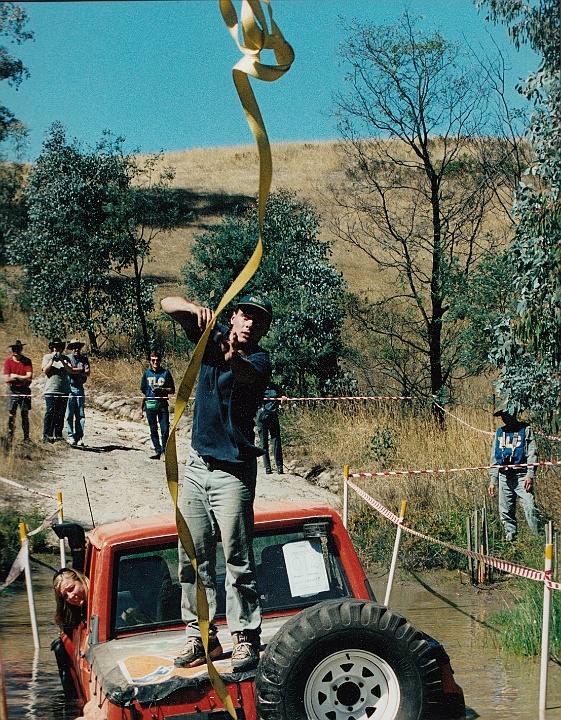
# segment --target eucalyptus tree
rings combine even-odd
[[[331,244],[319,236],[320,218],[312,207],[287,191],[279,191],[268,199],[263,237],[264,255],[258,271],[243,292],[265,294],[273,303],[274,317],[270,331],[263,343],[270,351],[275,379],[286,388],[305,396],[311,393],[332,393],[353,383],[340,367],[340,360],[345,354],[342,331],[345,314],[343,304],[346,288],[341,275],[330,263]],[[214,306],[247,261],[254,249],[258,238],[258,222],[256,208],[252,207],[247,211],[238,211],[223,218],[222,222],[196,237],[189,260],[181,270],[188,296],[208,306]],[[224,310],[224,318],[230,317],[231,307]]]
[[[144,280],[142,272],[154,233],[172,227],[177,215],[177,203],[165,191],[171,179],[171,172],[156,173],[157,158],[152,157],[141,164],[133,157],[123,154],[123,138],[112,138],[108,133],[92,150],[84,150],[77,141],[67,142],[64,126],[55,122],[30,173],[28,194],[29,226],[23,241],[13,247],[14,259],[24,266],[24,301],[29,310],[29,319],[33,330],[48,336],[65,334],[70,330],[87,332],[92,349],[96,349],[111,336],[120,333],[133,336],[140,330],[144,347],[148,351],[150,337],[146,317],[153,308],[153,286]]]
[[[340,47],[348,90],[338,96],[336,106],[346,178],[342,189],[333,188],[336,207],[333,220],[337,236],[364,254],[379,274],[381,285],[364,288],[360,302],[350,309],[357,325],[369,336],[370,343],[373,363],[387,376],[389,388],[441,397],[456,376],[476,370],[463,366],[464,333],[469,324],[452,311],[459,292],[467,291],[469,278],[483,255],[502,243],[500,218],[509,223],[504,207],[524,168],[524,153],[517,141],[516,116],[508,113],[499,90],[504,69],[501,59],[482,65],[457,44],[447,41],[439,32],[423,33],[420,20],[405,13],[395,25],[376,25],[353,22],[347,27],[347,41]],[[490,222],[491,212],[499,223]],[[502,118],[493,112],[501,108]]]
[[[7,162],[4,152],[0,151],[0,266],[6,265],[6,248],[25,227],[25,204],[23,200],[24,169],[20,162]],[[9,2],[0,2],[0,38],[5,39],[12,44],[19,44],[32,38],[33,34],[25,28],[29,19],[22,5]],[[0,144],[11,142],[17,151],[21,150],[26,134],[25,125],[5,106],[0,103]],[[7,45],[0,44],[0,81],[5,81],[16,88],[29,74],[22,61],[11,53]],[[3,274],[0,278],[0,315],[5,293]]]
[[[508,249],[515,276],[512,287],[517,303],[515,312],[504,314],[496,332],[496,340],[491,359],[502,369],[497,386],[500,394],[512,407],[523,406],[556,429],[561,425],[561,180],[561,30],[561,11],[558,0],[521,1],[517,0],[483,0],[477,4],[489,8],[488,18],[496,23],[505,23],[516,46],[527,42],[538,55],[539,65],[519,88],[534,108],[527,129],[527,137],[534,153],[534,159],[516,192],[513,210],[516,223],[514,237]]]
[[[26,11],[21,4],[9,2],[0,2],[0,38],[7,38],[12,43],[20,44],[34,35],[26,29],[28,18]],[[28,77],[29,73],[22,61],[11,54],[5,45],[0,45],[0,81],[7,80],[9,84],[18,87],[24,78]],[[0,143],[10,138],[17,142],[21,141],[25,133],[25,127],[6,106],[0,105]]]

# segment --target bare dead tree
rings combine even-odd
[[[517,119],[504,101],[504,63],[500,57],[495,62],[475,63],[473,55],[436,33],[426,36],[420,30],[420,21],[405,13],[396,26],[370,26],[353,23],[348,27],[348,41],[341,49],[349,92],[337,97],[337,112],[346,177],[342,187],[332,189],[335,206],[332,228],[339,238],[362,252],[383,274],[385,281],[384,295],[376,288],[367,289],[362,304],[362,324],[384,347],[380,355],[404,388],[411,385],[404,376],[404,367],[414,367],[413,356],[424,371],[415,370],[415,387],[427,393],[440,397],[459,369],[462,323],[448,320],[451,302],[484,253],[505,243],[500,231],[509,225],[510,198],[526,165],[525,151],[517,135]],[[354,306],[356,320],[360,312],[360,304]]]

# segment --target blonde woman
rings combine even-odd
[[[88,578],[81,572],[72,568],[61,568],[54,576],[53,581],[56,603],[55,622],[61,629],[60,635],[50,644],[57,662],[60,678],[64,693],[67,698],[78,698],[77,681],[71,659],[74,653],[73,642],[73,632],[86,617],[86,613],[89,588]]]
[[[89,588],[88,578],[82,573],[72,568],[62,568],[55,575],[53,581],[56,603],[55,621],[67,634],[71,634],[73,628],[77,627],[85,617]]]

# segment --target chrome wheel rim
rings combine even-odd
[[[304,692],[304,704],[307,717],[311,720],[367,720],[372,717],[376,720],[394,720],[400,707],[401,693],[399,684],[396,674],[387,662],[373,653],[362,650],[336,652],[322,660],[314,669],[307,680]]]

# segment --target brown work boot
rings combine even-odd
[[[189,637],[178,655],[174,660],[174,666],[187,668],[191,667],[195,667],[206,663],[206,657],[203,643],[201,638],[197,637]],[[217,636],[211,634],[208,641],[209,655],[212,660],[219,658],[223,653],[223,649]]]
[[[259,633],[254,631],[246,631],[233,634],[234,646],[231,658],[232,672],[237,673],[255,669],[258,665],[259,659],[260,640]]]

